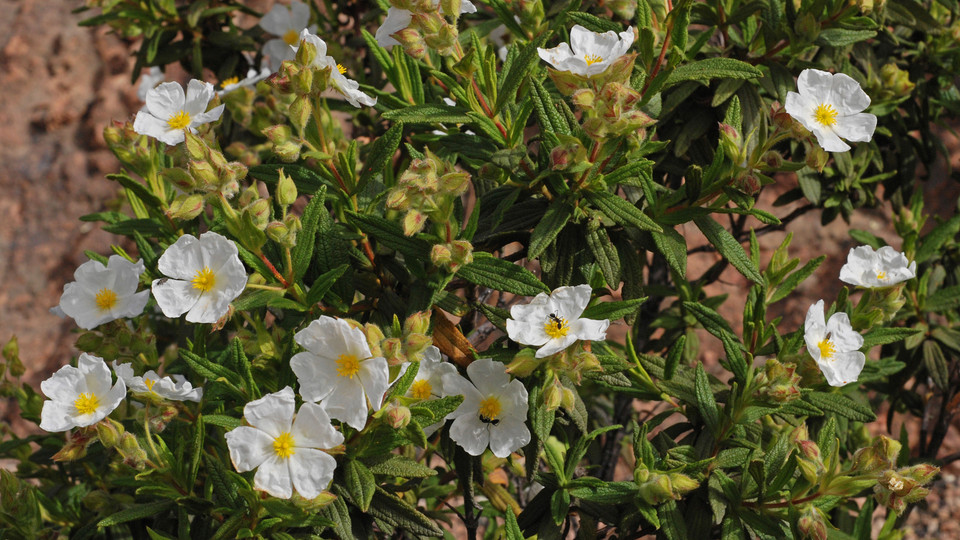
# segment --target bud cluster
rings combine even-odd
[[[785,403],[801,397],[800,385],[801,377],[796,371],[796,365],[792,363],[781,363],[776,359],[768,359],[763,370],[757,376],[755,380],[757,387],[756,393],[759,398],[770,403]]]
[[[667,472],[649,469],[647,465],[639,461],[634,471],[634,480],[639,486],[638,494],[643,501],[650,505],[658,505],[671,500],[680,500],[682,496],[698,487],[699,483],[688,475],[677,472]]]
[[[597,139],[635,134],[642,137],[642,130],[657,122],[639,109],[638,105],[642,98],[641,94],[623,82],[611,81],[604,84],[598,91],[588,88],[580,88],[572,94],[572,100],[584,114],[583,128],[592,137]],[[633,55],[626,55],[616,62],[620,63],[627,59],[632,66]],[[612,72],[616,66],[615,64],[604,73]]]
[[[390,0],[390,5],[395,8],[411,12],[410,21],[407,26],[390,35],[400,43],[406,54],[419,59],[424,58],[428,48],[436,51],[443,56],[450,56],[454,54],[457,47],[459,34],[456,26],[461,12],[461,0],[442,0],[438,3],[431,0]]]
[[[940,471],[939,467],[924,463],[897,469],[897,461],[902,447],[899,442],[881,435],[872,446],[860,449],[854,455],[854,470],[862,474],[874,476],[877,481],[874,490],[876,500],[899,514],[903,512],[907,504],[917,502],[925,498],[929,490],[923,486],[931,481]]]
[[[430,324],[430,312],[418,312],[409,316],[403,323],[402,328],[396,318],[390,337],[377,325],[373,323],[360,324],[351,322],[364,332],[372,355],[385,357],[391,368],[412,361],[420,361],[423,353],[434,341],[429,334]]]
[[[185,135],[184,154],[185,168],[176,167],[166,168],[160,171],[160,176],[185,192],[176,197],[167,210],[167,214],[172,218],[186,220],[192,219],[203,211],[206,196],[213,194],[221,194],[227,198],[232,198],[239,190],[239,182],[247,176],[247,167],[239,162],[227,160],[223,153],[209,146],[201,137],[187,131]]]
[[[470,175],[445,162],[428,150],[423,159],[414,159],[397,181],[397,186],[387,195],[387,206],[392,209],[406,212],[403,222],[404,235],[410,236],[422,230],[428,217],[438,224],[453,222],[454,203],[466,190],[470,179]],[[462,250],[448,246],[452,255],[455,249]],[[444,254],[437,254],[442,259]]]

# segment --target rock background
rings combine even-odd
[[[111,237],[92,224],[79,221],[81,215],[104,210],[116,197],[115,184],[104,178],[119,166],[103,142],[102,129],[112,120],[128,120],[140,106],[129,74],[134,64],[130,53],[138,45],[120,40],[103,28],[81,28],[77,24],[84,16],[70,11],[81,2],[52,2],[48,0],[0,0],[0,191],[0,217],[0,344],[16,334],[27,370],[26,380],[38,388],[40,381],[72,358],[75,324],[58,318],[47,311],[58,302],[64,283],[71,281],[74,269],[85,260],[84,249],[108,254]],[[830,258],[792,297],[778,304],[786,329],[801,325],[808,305],[820,298],[834,298],[841,284],[836,278],[849,248],[855,245],[841,220],[822,228],[816,215],[806,215],[789,226],[795,235],[790,252],[805,261],[825,252]],[[907,538],[960,537],[960,490],[957,467],[953,467],[937,482],[925,508],[915,509],[905,530]],[[946,167],[940,167],[928,187],[930,208],[945,216],[956,212],[957,186],[950,183]],[[731,295],[720,312],[737,327],[741,318],[746,281],[734,271],[728,270],[713,290]],[[858,212],[852,226],[894,241],[886,209]],[[716,254],[704,253],[690,256],[690,276],[698,276],[716,260]],[[18,418],[14,404],[0,402],[0,416],[21,432],[29,427]],[[704,361],[712,364],[723,350],[704,333]],[[772,233],[761,238],[765,257],[781,242],[784,233]],[[944,455],[960,450],[960,437],[954,432],[943,450]],[[776,193],[768,193],[760,206],[768,207]],[[953,136],[943,135],[952,148],[960,148]],[[698,233],[692,226],[687,229],[691,243]],[[786,215],[790,207],[776,213]]]

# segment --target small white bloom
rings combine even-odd
[[[161,377],[154,370],[149,370],[142,376],[136,376],[130,363],[119,364],[113,361],[114,370],[120,380],[122,380],[130,391],[141,393],[152,393],[162,398],[175,401],[192,401],[197,402],[201,401],[203,391],[202,388],[193,388],[191,384],[184,376],[177,374]]]
[[[326,316],[322,316],[295,335],[295,341],[306,350],[293,356],[290,363],[300,385],[300,394],[305,401],[320,402],[332,418],[342,421],[358,430],[363,429],[368,417],[368,404],[374,411],[379,409],[388,387],[389,371],[386,359],[382,357],[373,357],[364,334],[360,329],[352,327],[347,321]]]
[[[852,329],[848,315],[842,312],[833,314],[825,323],[824,301],[821,300],[809,307],[806,317],[804,329],[804,337],[807,349],[831,386],[843,386],[857,379],[865,364],[865,354],[859,351],[864,342],[863,337]]]
[[[147,72],[142,74],[139,86],[138,87],[137,95],[140,101],[146,101],[146,97],[149,90],[151,90],[164,81],[165,75],[159,66],[152,66]]]
[[[254,478],[254,487],[278,498],[291,498],[294,490],[306,499],[316,498],[330,485],[337,464],[335,459],[324,450],[343,444],[343,435],[334,428],[326,411],[318,405],[305,402],[296,414],[294,393],[290,386],[249,403],[244,408],[244,417],[250,425],[236,428],[225,434],[231,459],[236,470],[243,473],[257,468]]]
[[[220,119],[224,106],[220,105],[207,112],[206,108],[216,93],[212,84],[194,79],[189,82],[185,94],[182,86],[176,82],[165,82],[146,92],[146,108],[138,112],[134,122],[134,130],[139,134],[149,136],[169,145],[177,145],[185,140],[184,130],[196,131],[196,127]]]
[[[528,408],[528,392],[519,380],[511,380],[502,363],[487,358],[474,361],[467,368],[468,380],[456,373],[449,373],[442,376],[446,395],[463,395],[464,400],[458,408],[446,418],[454,420],[449,431],[450,437],[468,453],[474,456],[481,455],[488,446],[496,457],[504,458],[530,442],[531,436],[525,424]]]
[[[81,353],[77,367],[64,366],[41,384],[41,390],[49,399],[43,403],[40,428],[50,432],[66,431],[73,428],[93,425],[103,419],[117,407],[126,395],[126,386],[121,378],[113,385],[110,371],[103,359],[86,353]]]
[[[889,246],[885,246],[875,251],[871,246],[865,245],[851,249],[848,255],[847,261],[840,271],[840,280],[846,283],[862,287],[873,288],[888,287],[916,277],[916,262],[908,261],[907,257],[902,253]]]
[[[453,364],[444,361],[438,348],[430,345],[423,353],[416,376],[407,391],[406,396],[420,400],[438,399],[449,395],[444,391],[443,376],[447,374],[457,374],[456,368]],[[425,435],[429,436],[442,426],[443,420],[424,428]]]
[[[804,69],[797,80],[799,93],[789,92],[785,102],[785,109],[787,113],[815,135],[819,144],[824,150],[834,152],[847,152],[851,147],[842,141],[841,137],[850,141],[867,142],[871,140],[877,124],[877,116],[863,112],[870,104],[871,100],[855,80],[844,74],[834,74],[814,69]]]
[[[401,44],[392,35],[409,27],[412,20],[412,12],[408,10],[394,7],[390,7],[387,12],[387,16],[382,24],[377,30],[375,34],[375,39],[380,46],[388,49]],[[469,0],[461,0],[460,9],[460,14],[473,13],[477,12],[476,6]],[[435,10],[439,5],[439,0],[433,0],[432,3]]]
[[[302,30],[299,41],[293,46],[294,54],[299,48],[299,44],[303,41],[310,43],[316,48],[317,54],[311,66],[321,69],[330,67],[330,82],[335,90],[343,96],[352,105],[358,108],[362,105],[371,106],[376,105],[377,99],[366,94],[359,90],[359,82],[345,77],[346,68],[337,62],[333,57],[326,55],[327,47],[325,42],[308,30]]]
[[[89,330],[107,322],[126,317],[134,317],[142,313],[150,294],[148,290],[137,292],[139,277],[144,271],[144,265],[141,259],[133,263],[118,255],[112,255],[105,266],[98,261],[90,260],[79,266],[74,274],[75,281],[66,284],[58,306],[60,312],[73,318],[80,327]]]
[[[631,27],[618,34],[612,30],[604,33],[598,33],[590,31],[579,25],[574,25],[570,31],[570,43],[562,43],[556,47],[549,49],[538,48],[539,57],[560,71],[567,71],[579,75],[588,77],[602,73],[614,62],[627,52],[635,39],[634,29]]]
[[[277,3],[261,20],[259,26],[269,33],[281,37],[266,42],[263,48],[263,54],[269,58],[271,72],[277,71],[283,61],[295,59],[295,49],[291,49],[299,44],[301,31],[308,28],[310,16],[310,10],[308,5],[297,0],[291,0],[289,8]]]
[[[511,309],[511,318],[506,321],[509,339],[522,344],[540,347],[535,355],[538,359],[558,353],[579,340],[605,340],[609,320],[580,319],[580,317],[590,300],[592,290],[589,285],[559,287],[550,294],[540,293],[527,305],[514,305]]]
[[[158,262],[158,268],[167,278],[153,280],[152,292],[165,316],[175,318],[186,313],[186,321],[198,323],[214,323],[228,311],[230,303],[245,289],[247,274],[238,256],[238,249],[234,243],[216,232],[205,232],[198,239],[190,235],[183,235],[162,254]]]
[[[237,77],[229,78],[221,81],[221,89],[216,93],[221,96],[237,89],[245,87],[253,87],[260,81],[265,79],[273,73],[265,64],[259,71],[253,68],[249,69],[245,78],[241,80]]]

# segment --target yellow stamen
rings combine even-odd
[[[190,114],[182,110],[169,118],[167,123],[171,130],[181,130],[189,127],[191,120]]]
[[[883,271],[879,271],[876,276],[877,279],[882,281],[887,279],[887,276],[885,272]]]
[[[502,408],[500,401],[494,396],[490,396],[481,401],[478,412],[480,417],[487,421],[497,420],[500,414],[501,414]]]
[[[95,302],[98,308],[102,311],[107,311],[113,308],[117,303],[117,294],[109,288],[102,288],[95,296]]]
[[[544,325],[544,331],[552,339],[562,338],[568,334],[570,328],[568,323],[564,317],[557,317],[555,318],[548,318],[547,322]]]
[[[422,379],[414,382],[411,387],[411,396],[416,399],[426,399],[430,397],[432,393],[432,387],[428,380]]]
[[[588,66],[603,61],[603,58],[598,55],[585,55],[584,58]]]
[[[153,392],[153,386],[158,382],[154,379],[144,378],[143,381],[146,387],[147,387],[149,391]]]
[[[835,344],[829,339],[824,339],[818,343],[818,347],[820,354],[821,359],[828,360],[832,360],[836,352]]]
[[[295,46],[299,44],[300,40],[299,34],[296,30],[290,29],[284,34],[282,38],[284,42],[291,46]]]
[[[291,457],[295,453],[294,446],[294,440],[292,436],[289,432],[283,432],[273,441],[273,449],[277,457],[284,459]]]
[[[78,414],[82,415],[94,413],[99,407],[99,400],[94,393],[81,393],[74,402],[74,405]]]
[[[358,372],[360,368],[359,360],[356,356],[348,354],[344,354],[339,356],[336,362],[338,375],[352,379]]]
[[[814,117],[817,122],[824,126],[829,127],[836,125],[838,113],[832,105],[828,104],[819,104],[814,112]]]
[[[337,65],[337,69],[341,74],[345,74],[347,70],[342,64],[338,63]]]
[[[232,85],[237,84],[240,80],[238,76],[234,76],[223,80],[220,84],[221,88],[225,88],[228,86]]]
[[[197,271],[196,275],[192,281],[193,287],[203,292],[208,292],[213,288],[216,282],[216,277],[210,268],[205,266],[203,269]]]

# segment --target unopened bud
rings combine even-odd
[[[166,211],[166,215],[173,219],[184,220],[190,220],[198,216],[204,209],[204,201],[202,196],[198,194],[181,194],[174,198]]]
[[[562,392],[563,386],[555,376],[553,380],[546,384],[543,390],[543,399],[544,405],[547,411],[554,411],[560,407],[562,399]]]
[[[316,46],[307,39],[301,40],[298,39],[299,45],[295,57],[296,63],[300,66],[311,66],[315,60],[318,52]]]
[[[411,422],[411,412],[409,408],[395,403],[390,403],[385,408],[383,416],[389,426],[396,429],[400,429],[406,427]]]
[[[409,27],[396,32],[392,35],[400,44],[404,51],[407,55],[417,59],[422,59],[426,56],[427,45],[421,33],[415,29]]]
[[[411,209],[405,214],[403,221],[403,228],[405,236],[411,236],[421,231],[425,225],[427,216],[415,210]]]
[[[524,348],[514,356],[514,360],[507,365],[506,371],[515,377],[525,377],[529,375],[539,367],[542,362],[541,359],[536,358],[536,350],[529,348]]]
[[[206,160],[209,152],[209,149],[204,141],[198,136],[189,130],[185,130],[185,147],[190,158],[194,160]]]
[[[668,475],[656,473],[652,473],[647,481],[640,485],[638,492],[641,498],[650,505],[658,505],[670,500],[674,499],[674,495],[672,483]]]
[[[812,505],[807,505],[802,511],[797,522],[797,526],[799,531],[804,538],[812,540],[827,540],[827,532],[826,519],[821,510]]]
[[[586,88],[575,91],[571,96],[572,102],[578,107],[582,109],[592,109],[596,101],[596,95],[594,91]]]
[[[385,358],[390,366],[402,364],[407,361],[407,359],[403,351],[403,342],[398,338],[388,338],[381,343],[384,358]]]
[[[196,183],[192,175],[183,169],[177,168],[166,168],[160,171],[160,176],[167,181],[185,191],[190,191],[196,188]]]
[[[97,436],[103,445],[108,448],[111,448],[117,445],[124,430],[123,425],[109,418],[106,418],[96,424],[96,427]]]
[[[276,198],[280,205],[290,205],[294,203],[298,196],[297,188],[292,178],[286,175],[282,169],[280,169],[278,182],[276,190]]]
[[[385,339],[385,335],[378,325],[371,323],[366,323],[362,328],[373,357],[377,357],[382,356],[382,353],[380,344]]]

